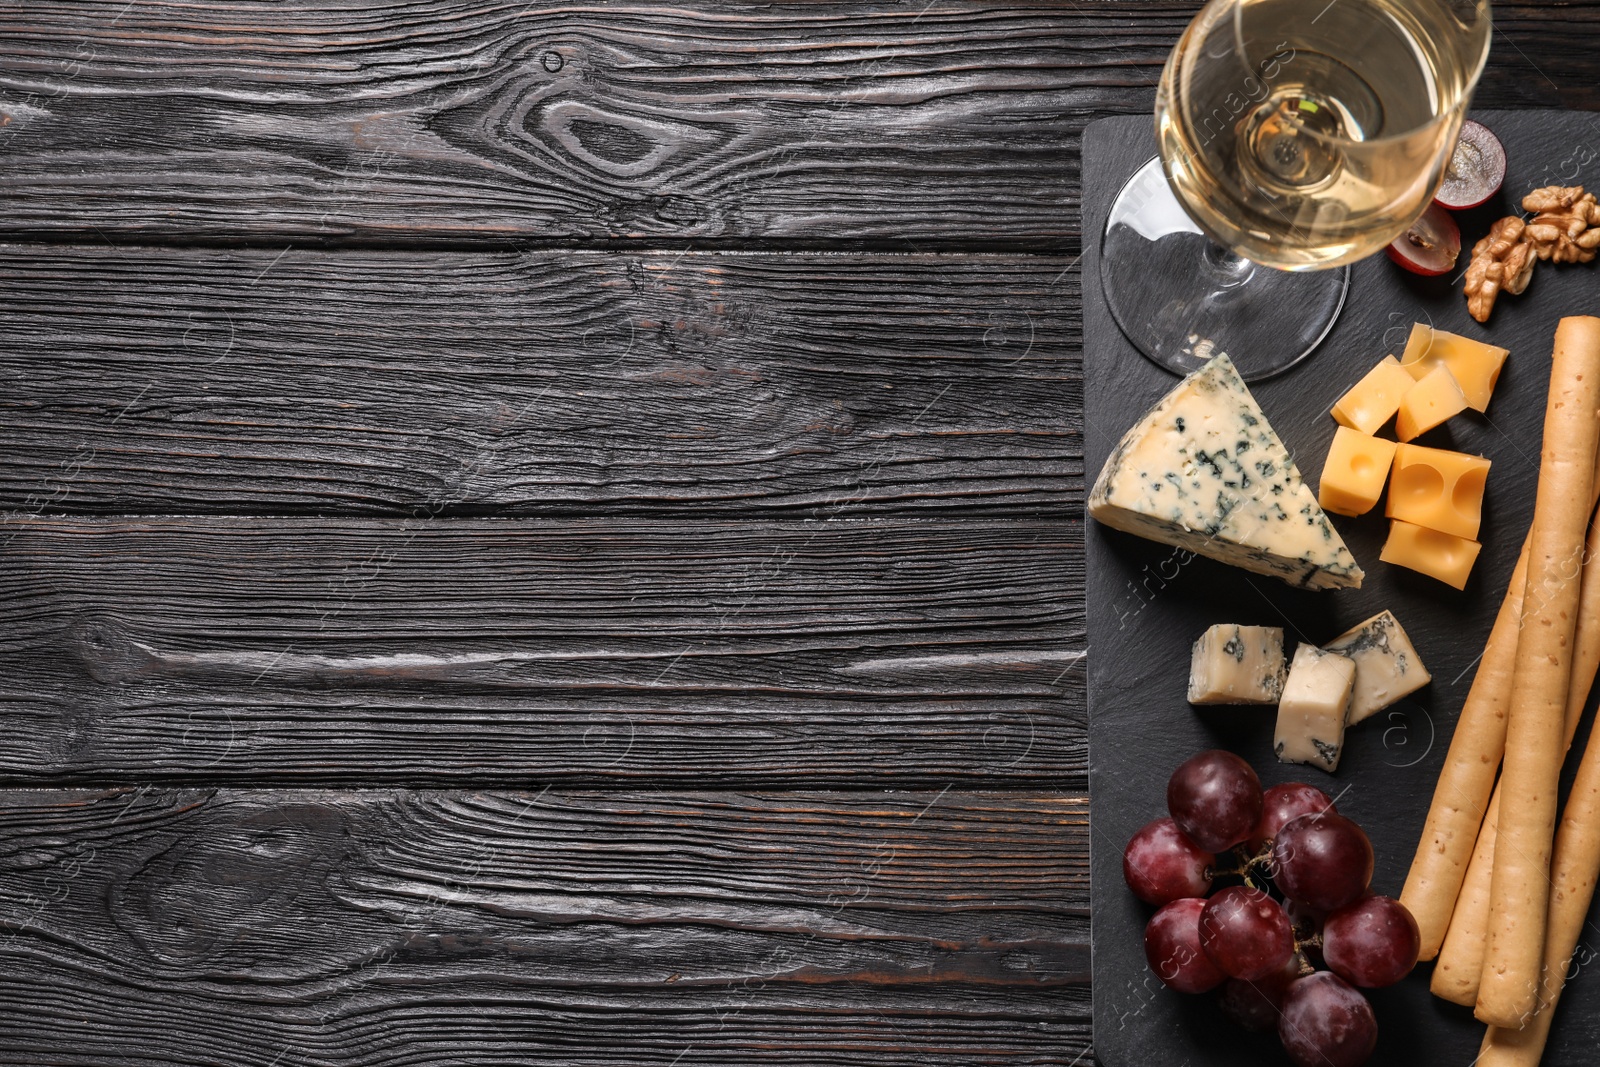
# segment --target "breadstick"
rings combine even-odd
[[[1438,958],[1430,984],[1431,993],[1443,999],[1469,1008],[1477,1002],[1486,943],[1486,928],[1490,904],[1490,884],[1498,827],[1501,792],[1497,783],[1484,818]]]
[[[1419,842],[1400,899],[1416,919],[1421,935],[1420,960],[1430,960],[1439,953],[1491,793],[1505,747],[1507,720],[1529,548],[1525,542],[1458,719]]]
[[[1490,796],[1505,746],[1507,718],[1528,558],[1528,546],[1525,542],[1458,719],[1419,842],[1400,899],[1416,919],[1421,935],[1420,960],[1432,959],[1440,951]]]
[[[1501,793],[1498,784],[1491,799],[1431,981],[1431,991],[1443,999],[1469,1007],[1476,1002],[1484,955],[1491,877]],[[1600,664],[1600,523],[1593,523],[1586,542],[1571,682],[1565,715],[1565,751],[1570,748]]]
[[[1548,892],[1549,924],[1545,945],[1539,1011],[1521,1030],[1489,1027],[1474,1067],[1537,1067],[1542,1056],[1556,1008],[1586,919],[1600,872],[1600,729],[1591,731],[1556,837]]]
[[[1491,883],[1488,940],[1475,1014],[1483,1022],[1519,1029],[1535,1012],[1545,941],[1551,856],[1556,820],[1565,715],[1572,668],[1571,656],[1580,591],[1579,571],[1588,513],[1583,504],[1594,478],[1596,442],[1600,440],[1600,318],[1572,317],[1562,319],[1556,331],[1537,494],[1531,530],[1521,630],[1518,639],[1502,776],[1504,785]]]
[[[1494,833],[1485,841],[1483,833],[1466,828],[1475,811],[1472,798],[1488,793],[1503,755],[1507,706],[1511,689],[1517,629],[1520,622],[1529,544],[1526,539],[1461,713],[1435,793],[1423,835],[1401,898],[1417,919],[1421,933],[1421,960],[1437,955],[1466,887],[1462,877],[1476,867],[1484,903],[1476,921],[1477,938],[1484,938]],[[1590,497],[1590,512],[1600,506],[1600,457],[1597,453],[1595,478]],[[1479,848],[1490,851],[1480,863],[1465,863],[1469,852],[1475,860],[1478,849],[1467,845],[1466,833],[1474,834]],[[1474,968],[1481,970],[1482,944],[1474,950]],[[1498,821],[1498,785],[1489,802]],[[1471,970],[1472,1001],[1476,1000],[1478,974]],[[1434,992],[1447,1000],[1455,998],[1435,987]],[[1487,809],[1479,821],[1488,822]]]
[[[1548,1037],[1553,1015],[1554,1002],[1542,1010],[1521,1030],[1489,1026],[1480,1048],[1480,1054],[1472,1063],[1472,1067],[1539,1067]],[[1570,959],[1570,949],[1568,955],[1559,963],[1563,978]],[[1547,957],[1547,965],[1553,965]]]

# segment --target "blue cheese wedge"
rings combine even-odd
[[[1106,462],[1089,497],[1088,513],[1105,525],[1311,589],[1360,588],[1364,574],[1303,479],[1292,458],[1226,355],[1219,355],[1185,379],[1125,434]]]
[[[1386,610],[1323,646],[1325,650],[1340,653],[1355,663],[1355,682],[1348,715],[1348,725],[1353,725],[1388,707],[1427,684],[1432,679],[1395,615]]]
[[[1208,628],[1193,645],[1187,700],[1194,705],[1232,704],[1270,705],[1279,703],[1286,675],[1282,628],[1222,624]]]
[[[1332,773],[1337,767],[1342,749],[1348,708],[1355,680],[1355,663],[1351,658],[1302,643],[1297,649],[1288,674],[1278,712],[1274,745],[1279,761],[1312,765]]]

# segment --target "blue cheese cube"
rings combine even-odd
[[[1303,643],[1296,650],[1279,705],[1274,745],[1277,758],[1282,762],[1309,764],[1330,772],[1337,768],[1341,753],[1348,709],[1355,679],[1355,663],[1350,658]]]
[[[1355,663],[1355,682],[1348,715],[1348,725],[1353,725],[1388,707],[1427,684],[1432,678],[1394,614],[1386,610],[1323,646],[1325,650],[1340,653]]]
[[[1208,628],[1193,645],[1187,700],[1194,705],[1237,704],[1273,705],[1279,703],[1286,675],[1282,628],[1222,624]]]
[[[1278,577],[1292,584],[1312,589],[1359,588],[1364,575],[1226,354],[1218,356],[1181,382],[1122,437],[1101,471],[1088,499],[1089,515],[1107,526],[1193,552],[1252,572]]]

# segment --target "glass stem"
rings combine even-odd
[[[1229,288],[1248,282],[1256,270],[1256,265],[1249,260],[1214,242],[1207,242],[1202,254],[1202,260],[1208,270],[1221,286]]]

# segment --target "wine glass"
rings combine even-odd
[[[1489,0],[1211,0],[1190,24],[1165,65],[1155,108],[1160,153],[1129,179],[1114,203],[1102,241],[1101,270],[1106,299],[1122,331],[1148,358],[1177,373],[1189,373],[1215,351],[1227,351],[1247,381],[1275,375],[1304,359],[1327,334],[1344,303],[1351,262],[1382,249],[1408,229],[1427,207],[1441,181],[1490,46],[1491,22]]]

